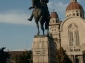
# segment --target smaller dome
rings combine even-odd
[[[55,12],[51,12],[51,13],[50,17],[53,18],[58,18],[58,14]]]
[[[67,6],[66,11],[77,9],[82,10],[83,10],[83,7],[81,5],[76,2],[72,2]]]

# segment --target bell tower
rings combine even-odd
[[[70,2],[77,2],[77,0],[70,0]]]
[[[55,11],[51,12],[51,18],[49,24],[49,33],[54,40],[56,49],[59,49],[60,47],[60,36],[59,38],[60,32],[59,34],[60,23],[59,18],[57,12],[53,12]]]

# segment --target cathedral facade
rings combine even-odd
[[[84,11],[82,5],[77,2],[77,0],[70,0],[70,4],[67,6],[65,14],[67,14],[64,16],[66,16],[65,20],[61,21],[59,21],[59,18],[57,13],[56,12],[52,12],[51,15],[51,17],[49,25],[49,32],[50,34],[53,38],[56,45],[56,49],[57,48],[63,47],[69,57],[72,61],[73,63],[77,62],[75,63],[85,63],[85,58],[84,60],[85,56],[84,54],[85,48],[85,32],[84,34],[85,30],[85,26]]]

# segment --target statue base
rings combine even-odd
[[[34,38],[33,43],[33,47],[32,45],[33,49],[33,63],[56,63],[56,52],[55,45],[52,38],[50,36],[46,35],[35,35]]]

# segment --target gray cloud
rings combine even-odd
[[[33,25],[34,23],[34,21],[30,22],[27,20],[29,16],[30,15],[28,15],[22,11],[20,10],[10,10],[12,11],[1,12],[0,15],[0,22],[6,23],[17,24],[26,24]]]
[[[67,2],[66,4],[62,2],[55,3],[57,2],[50,1],[48,4],[49,9],[54,9],[59,12],[64,12],[68,4]]]

